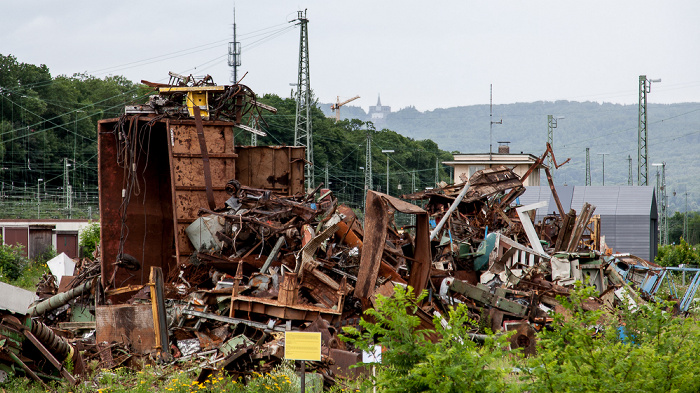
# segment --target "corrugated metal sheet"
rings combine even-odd
[[[619,195],[616,213],[618,216],[623,215],[633,215],[650,216],[653,210],[654,217],[656,214],[656,205],[651,203],[654,199],[654,187],[644,187],[627,186],[623,187],[619,187]]]
[[[594,214],[603,216],[608,215],[615,215],[617,210],[619,191],[619,187],[587,186],[582,187],[575,187],[572,203],[573,208],[579,212],[585,201],[596,207]]]
[[[553,206],[555,210],[557,205],[550,201],[551,197],[551,192],[548,186],[547,187],[539,186],[530,186],[526,188],[525,193],[519,197],[519,201],[521,205],[527,205],[535,203],[542,201],[548,201],[548,206],[537,209],[536,216],[536,220],[541,220],[544,215],[546,215],[549,210],[549,206]]]
[[[597,207],[594,214],[601,216],[601,234],[605,236],[607,244],[617,252],[630,253],[648,260],[653,259],[656,253],[656,247],[654,234],[657,217],[655,193],[654,187],[620,186],[580,186],[560,187],[556,188],[562,205],[567,212],[571,207],[579,213],[585,201]],[[536,187],[527,187],[525,192],[520,198],[520,202],[524,205],[546,200],[550,204],[545,208],[540,208],[537,212],[537,220],[541,220],[543,216],[556,210],[556,205],[551,195],[551,191],[547,185]]]
[[[601,236],[605,236],[605,242],[607,246],[616,249],[618,238],[616,231],[617,224],[617,220],[615,216],[606,216],[601,218]]]
[[[651,222],[649,218],[638,215],[630,216],[616,216],[615,238],[615,246],[612,248],[617,252],[631,253],[647,260],[651,260],[649,238]]]

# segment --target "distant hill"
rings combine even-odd
[[[340,119],[356,119],[364,121],[368,120],[367,112],[358,106],[354,106],[347,104],[349,105],[343,105],[340,109]],[[335,112],[331,110],[332,103],[318,103],[318,105],[323,112],[327,117],[335,117]]]
[[[559,163],[570,157],[571,161],[555,172],[555,184],[585,185],[585,149],[589,146],[592,185],[601,185],[603,178],[603,152],[605,161],[605,185],[627,185],[629,172],[628,157],[632,159],[633,182],[637,185],[638,106],[605,103],[560,101],[540,102],[497,105],[493,107],[493,121],[503,120],[503,124],[494,124],[492,136],[493,150],[497,151],[498,141],[509,141],[511,152],[525,152],[540,156],[544,151],[547,135],[547,114],[561,117],[554,132],[554,151]],[[665,162],[670,212],[685,210],[685,198],[683,194],[688,191],[688,210],[700,210],[700,103],[681,103],[677,104],[648,104],[648,137],[649,185],[656,185],[656,168],[650,164]],[[421,112],[412,107],[390,113],[383,127],[418,140],[431,138],[442,150],[475,153],[489,151],[489,105],[462,106]],[[368,121],[366,112],[358,107],[342,106],[340,118],[353,117]],[[320,104],[324,113],[331,115],[330,104]]]

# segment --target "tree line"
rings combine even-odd
[[[60,200],[70,183],[75,204],[88,203],[97,204],[97,120],[115,117],[122,115],[125,104],[144,102],[153,89],[119,76],[96,77],[85,73],[52,76],[48,67],[20,62],[13,55],[0,55],[0,193],[6,214],[28,216],[27,200],[35,197],[34,204],[51,199]],[[389,157],[390,193],[396,195],[410,192],[413,177],[417,188],[434,187],[437,179],[449,182],[449,170],[440,164],[436,171],[436,163],[450,159],[450,155],[429,139],[417,141],[387,129],[376,130],[372,123],[354,119],[337,122],[325,116],[316,103],[311,110],[314,144],[315,184],[325,182],[327,171],[330,187],[344,203],[361,207],[364,196],[365,159],[367,135],[373,140],[371,148],[373,189],[386,192],[386,156],[380,150],[391,149],[396,152]],[[293,145],[296,107],[296,100],[263,93],[258,99],[277,108],[277,114],[265,114],[261,126],[269,135],[258,140],[258,145]],[[236,144],[250,144],[250,135],[242,130],[236,134]],[[23,205],[17,209],[7,208],[14,203]]]

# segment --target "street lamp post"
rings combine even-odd
[[[37,181],[37,219],[40,218],[40,183],[44,180],[41,178],[40,177]]]
[[[389,194],[389,153],[393,153],[396,151],[392,150],[382,150],[382,153],[386,153],[387,157],[386,177],[386,192],[388,196]]]

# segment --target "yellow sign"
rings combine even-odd
[[[321,332],[285,332],[285,349],[284,358],[290,360],[298,360],[321,361]]]

